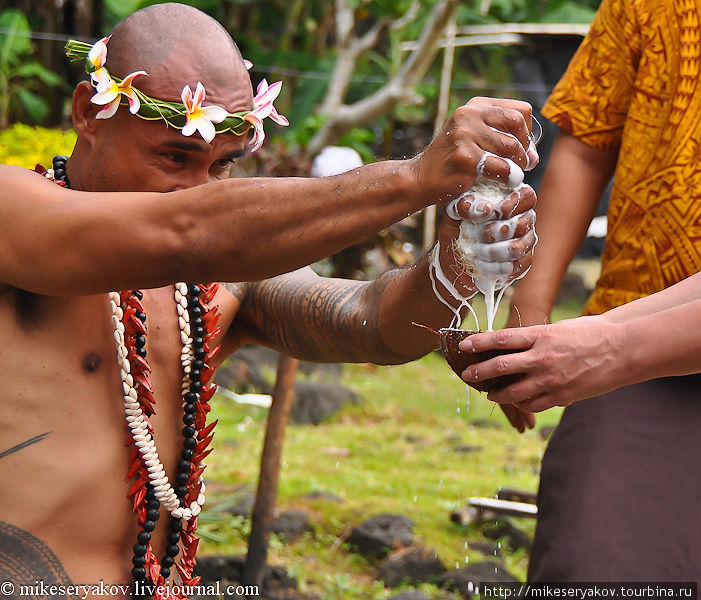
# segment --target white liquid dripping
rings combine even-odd
[[[445,210],[450,218],[461,221],[459,237],[455,244],[456,256],[464,269],[473,279],[476,289],[484,296],[487,316],[487,331],[493,331],[494,321],[504,292],[513,283],[527,274],[530,267],[516,278],[512,277],[513,263],[510,246],[520,218],[529,216],[533,227],[535,223],[535,213],[532,209],[526,213],[509,218],[500,211],[507,196],[523,187],[524,171],[514,162],[486,151],[476,166],[477,179],[469,190],[447,204]],[[461,311],[464,305],[468,308],[475,321],[475,329],[480,331],[479,320],[469,301],[476,293],[467,298],[459,293],[443,273],[438,262],[439,247],[436,243],[429,272],[434,293],[439,300],[454,312],[450,327],[459,327],[461,323]],[[505,161],[510,169],[506,181],[495,181],[485,177],[486,162],[491,158]],[[469,220],[462,220],[457,211],[457,203],[468,195],[472,197],[469,212]],[[456,309],[437,292],[436,278],[460,304]],[[487,224],[499,221],[500,226],[492,231],[490,243],[481,242],[479,234]],[[528,162],[526,170],[533,168],[539,161],[533,138],[527,153]],[[533,228],[533,246],[538,243],[537,236]],[[511,213],[519,206],[517,202]]]
[[[495,243],[508,245],[517,225],[517,219],[502,220],[498,209],[506,197],[521,186],[524,172],[516,165],[509,160],[510,164],[510,172],[508,185],[492,181],[480,177],[469,191],[462,196],[470,195],[474,197],[470,210],[470,217],[478,221],[480,208],[487,203],[496,208],[496,218],[486,223],[476,223],[465,220],[461,222],[459,238],[456,243],[460,261],[465,269],[472,277],[476,287],[485,299],[487,323],[487,331],[493,331],[494,320],[501,300],[505,291],[514,280],[510,278],[512,267],[511,261],[486,261],[479,257],[489,254],[491,258],[499,259],[499,252],[507,251],[507,245],[496,249],[494,244],[483,244],[478,238],[479,230],[489,223],[499,220],[507,227],[507,231],[500,236],[504,241]],[[483,174],[483,161],[479,162],[478,173]],[[508,260],[508,255],[504,254],[503,258]],[[454,213],[454,201],[451,208]],[[487,250],[488,245],[494,247]]]

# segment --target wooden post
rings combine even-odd
[[[248,550],[244,574],[244,585],[261,585],[267,555],[269,538],[277,496],[280,464],[285,432],[291,409],[295,379],[299,361],[281,354],[278,361],[276,382],[267,421],[266,430],[261,459],[261,465],[258,486],[252,515],[251,530],[248,543]]]
[[[455,48],[454,43],[456,32],[456,18],[454,15],[451,21],[446,28],[445,37],[445,45],[443,57],[442,69],[438,104],[436,116],[434,123],[434,136],[440,131],[446,119],[449,105],[450,91],[450,87],[452,80],[452,74]],[[425,209],[424,216],[423,242],[424,250],[427,250],[433,246],[435,239],[437,220],[437,208],[434,204]]]

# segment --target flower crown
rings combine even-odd
[[[264,140],[263,118],[269,117],[278,124],[285,126],[289,125],[289,121],[277,112],[272,103],[280,93],[282,82],[276,82],[269,86],[265,79],[260,82],[253,100],[254,110],[246,112],[228,113],[223,107],[215,105],[202,106],[206,94],[204,86],[198,81],[194,94],[189,85],[185,85],[181,93],[182,103],[164,101],[148,96],[133,86],[134,79],[149,75],[144,71],[138,71],[128,74],[122,79],[112,75],[104,66],[107,58],[107,45],[110,35],[92,45],[75,40],[67,41],[66,54],[71,61],[85,59],[87,72],[96,91],[90,102],[105,107],[96,114],[97,119],[106,119],[113,116],[121,103],[128,104],[131,113],[145,120],[162,120],[181,131],[184,136],[191,136],[196,130],[209,144],[218,133],[246,134],[252,127],[254,132],[251,142],[251,152],[258,151]],[[250,69],[253,65],[250,61],[244,60],[246,68]]]

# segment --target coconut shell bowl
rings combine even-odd
[[[438,331],[441,341],[441,349],[449,365],[460,378],[464,370],[470,365],[485,361],[500,355],[518,352],[518,350],[493,350],[481,352],[464,352],[459,349],[459,343],[466,338],[480,332],[453,328],[443,328]],[[505,387],[519,379],[519,375],[506,375],[478,382],[467,382],[470,386],[480,391],[489,391]]]

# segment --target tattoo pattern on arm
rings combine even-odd
[[[248,289],[249,283],[222,282],[222,286],[234,296],[237,300],[242,301]]]
[[[374,282],[364,282],[312,277],[301,278],[289,275],[274,278],[252,285],[247,298],[248,309],[253,311],[262,325],[262,333],[266,342],[280,348],[289,355],[302,359],[320,362],[368,362],[385,363],[404,362],[408,359],[390,350],[381,338],[379,327],[380,302],[385,289],[400,276],[403,269],[386,274]]]
[[[43,583],[45,587],[56,585],[61,586],[71,586],[72,582],[61,562],[50,548],[42,541],[27,531],[6,522],[0,520],[0,582],[11,582],[15,589],[3,597],[18,600],[28,598],[39,600],[48,597],[44,594],[32,593],[36,588],[37,583]],[[73,600],[78,597],[73,595],[69,596],[65,594],[51,595],[51,599],[62,600]],[[29,586],[32,590],[28,594],[26,589],[20,594],[20,586]]]

